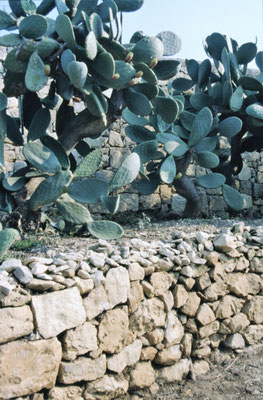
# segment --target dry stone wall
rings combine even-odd
[[[91,243],[77,252],[48,249],[42,257],[33,254],[20,259],[6,259],[0,265],[0,398],[22,400],[68,400],[129,399],[133,392],[147,388],[153,394],[158,392],[159,383],[181,381],[190,373],[195,377],[209,371],[209,361],[221,345],[234,351],[259,342],[263,339],[263,226],[252,228],[241,222],[214,234],[202,230],[186,234],[176,230],[172,240],[156,240],[149,242],[140,238],[127,239],[112,243],[101,240]]]
[[[122,192],[119,212],[151,210],[156,210],[163,215],[172,214],[176,216],[181,216],[185,206],[185,199],[176,193],[174,189],[170,186],[163,184],[156,190],[154,194],[148,196],[140,194],[130,186],[123,189]],[[243,154],[244,166],[240,174],[236,177],[235,184],[237,189],[245,196],[246,204],[243,216],[250,217],[262,217],[263,213],[263,153],[252,152]],[[97,140],[87,140],[93,147],[102,147],[103,155],[103,169],[97,173],[97,176],[110,180],[114,173],[121,163],[130,153],[135,145],[125,134],[125,125],[122,121],[116,123]],[[199,189],[202,201],[202,212],[203,216],[212,216],[229,217],[229,211],[223,199],[221,189],[205,190],[201,188]],[[11,144],[6,143],[6,160],[7,170],[11,172],[20,168],[23,166],[23,157],[20,148],[11,146]],[[12,116],[18,116],[18,103],[16,98],[8,98],[8,114]],[[191,164],[187,172],[189,176],[197,177],[205,173],[204,169],[197,165]],[[91,211],[100,214],[107,213],[106,208],[99,204],[90,206]],[[6,55],[6,49],[0,45],[0,75],[3,70],[2,63]],[[83,103],[74,103],[74,108],[77,113],[83,109]],[[185,71],[184,63],[182,59],[182,66],[179,74],[184,75]],[[3,82],[0,78],[0,88],[3,89]],[[47,95],[44,89],[43,96]]]

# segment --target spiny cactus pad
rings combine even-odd
[[[7,228],[0,231],[0,259],[4,254],[12,245],[15,241],[19,239],[20,236],[18,231],[12,228]]]

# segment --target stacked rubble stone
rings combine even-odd
[[[172,214],[176,216],[181,216],[184,209],[186,200],[175,192],[171,185],[162,184],[152,195],[141,195],[130,186],[123,189],[122,192],[119,212],[133,211],[152,210],[156,209],[164,215]],[[236,187],[245,197],[246,206],[243,212],[244,216],[249,217],[262,217],[263,213],[263,152],[243,153],[244,166],[242,170],[235,180]],[[135,144],[125,135],[125,124],[121,121],[117,122],[98,139],[94,140],[93,139],[87,140],[92,146],[102,149],[103,155],[103,170],[97,173],[97,177],[102,177],[109,181],[120,164],[131,152]],[[226,204],[223,199],[221,189],[206,190],[199,188],[202,201],[202,212],[203,216],[212,216],[229,217],[229,211]],[[14,169],[17,170],[23,166],[23,157],[20,148],[7,144],[6,160],[7,170],[11,173]],[[205,170],[201,167],[192,163],[186,173],[193,178],[204,174]],[[9,98],[7,112],[12,116],[18,116],[18,103],[16,98]],[[101,204],[89,206],[92,212],[102,214],[108,212]],[[6,55],[6,49],[0,45],[0,75],[3,68],[1,64]],[[81,103],[74,103],[75,112],[79,113],[85,106]],[[185,71],[185,67],[182,59],[182,66],[179,74],[184,77]],[[47,93],[47,88],[42,90],[43,98]],[[3,82],[0,78],[0,88],[3,89]],[[54,119],[50,128],[54,127]]]
[[[96,399],[128,399],[130,394],[137,390],[148,388],[151,393],[156,393],[160,382],[182,381],[190,372],[195,376],[209,371],[209,359],[220,346],[235,350],[257,343],[263,339],[263,226],[252,228],[241,222],[214,234],[203,231],[187,234],[177,231],[171,240],[157,240],[149,242],[140,238],[126,239],[111,243],[102,240],[89,244],[78,252],[49,249],[43,257],[32,254],[22,259],[5,259],[0,267],[0,398],[33,400]]]

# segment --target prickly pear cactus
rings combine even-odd
[[[15,241],[19,239],[20,236],[18,231],[12,228],[7,228],[0,231],[0,259],[1,259],[6,251],[12,246]]]

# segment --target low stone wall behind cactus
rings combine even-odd
[[[243,153],[244,165],[243,170],[236,178],[235,183],[236,187],[245,197],[246,208],[243,212],[243,216],[252,217],[262,217],[263,213],[263,152],[259,153]],[[130,211],[157,210],[164,215],[170,214],[181,216],[185,206],[185,199],[177,194],[171,186],[163,184],[158,188],[154,194],[147,196],[138,194],[138,192],[130,187],[124,188],[123,193],[121,197],[120,212]],[[88,140],[91,145],[95,147],[101,147],[104,155],[103,160],[103,170],[97,173],[98,177],[103,177],[110,180],[114,173],[121,163],[130,153],[135,144],[125,134],[125,124],[121,121],[116,123],[97,140]],[[229,217],[229,211],[223,199],[221,189],[206,190],[199,188],[202,201],[202,212],[203,216],[210,216]],[[7,168],[10,172],[15,168],[19,167],[23,159],[20,148],[15,148],[11,145],[7,145],[7,151],[6,158]],[[18,103],[16,98],[8,98],[8,113],[13,116],[18,116]],[[191,164],[188,170],[188,174],[193,177],[197,177],[204,173],[204,169],[197,165]],[[96,213],[107,213],[107,210],[101,205],[93,205],[89,208]],[[0,75],[3,70],[2,61],[5,59],[6,49],[0,45]],[[83,103],[74,103],[75,112],[80,112],[83,108]],[[184,63],[182,59],[182,65],[179,75],[184,76],[185,72]],[[0,78],[0,87],[2,90],[3,82]],[[43,89],[43,98],[45,94],[45,89]],[[15,160],[19,161],[14,165]]]
[[[10,259],[1,263],[0,272],[0,399],[6,399],[42,400],[80,400],[129,398],[133,391],[148,388],[152,394],[157,393],[160,382],[182,381],[190,372],[195,376],[209,371],[208,359],[221,345],[234,350],[259,342],[263,337],[263,226],[252,229],[242,222],[215,234],[199,231],[187,234],[181,231],[175,232],[173,240],[149,242],[136,238],[113,244],[101,240],[84,248],[80,252],[48,250],[44,257],[31,256],[22,260]]]

